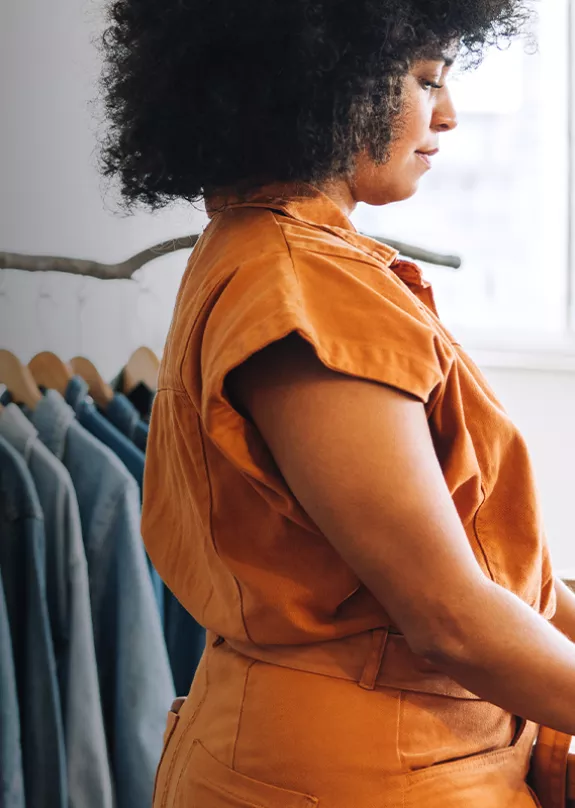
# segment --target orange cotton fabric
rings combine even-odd
[[[417,396],[424,404],[437,455],[478,564],[486,575],[550,620],[556,607],[552,572],[526,443],[476,366],[439,320],[431,287],[415,264],[398,259],[396,250],[360,234],[334,201],[310,185],[273,184],[245,199],[208,199],[210,222],[192,253],[180,289],[163,359],[151,422],[144,489],[143,536],[154,565],[179,600],[208,631],[208,643],[189,697],[177,715],[170,715],[155,801],[156,807],[292,806],[317,805],[327,808],[406,808],[420,804],[448,808],[476,803],[484,808],[534,805],[524,779],[536,726],[482,701],[436,671],[429,671],[401,642],[384,609],[353,573],[294,498],[255,425],[233,407],[224,387],[227,373],[261,348],[296,331],[313,346],[320,361],[339,373],[383,383]]]

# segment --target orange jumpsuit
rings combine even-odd
[[[334,201],[310,185],[272,184],[245,199],[207,199],[210,222],[193,251],[181,285],[160,371],[159,388],[152,414],[144,488],[143,535],[151,559],[170,589],[208,632],[206,649],[187,699],[169,714],[153,808],[485,808],[526,808],[537,804],[524,779],[538,726],[481,699],[412,653],[380,604],[345,563],[293,496],[260,434],[247,415],[235,409],[224,387],[227,373],[261,348],[295,331],[311,343],[320,361],[337,372],[390,385],[423,401],[439,462],[478,563],[486,576],[511,591],[549,620],[556,610],[553,576],[527,448],[523,439],[477,367],[440,322],[431,288],[416,265],[398,259],[396,251],[360,234]]]

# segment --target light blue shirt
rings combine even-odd
[[[55,660],[46,599],[46,565],[44,517],[32,476],[22,456],[0,435],[0,567],[11,637],[18,698],[26,805],[36,808],[68,808],[64,736]]]
[[[82,535],[78,502],[69,472],[39,439],[37,430],[16,404],[11,403],[0,412],[0,434],[22,455],[32,475],[43,511],[46,541],[47,600],[55,654],[64,727],[67,763],[69,808],[112,808],[112,784],[105,736],[92,626],[87,565]]]
[[[140,493],[134,479],[114,453],[86,431],[75,419],[74,411],[56,391],[48,390],[33,412],[26,411],[44,443],[64,464],[69,472],[76,491],[88,568],[95,644],[105,725],[111,755],[118,808],[143,808],[151,805],[155,775],[161,752],[166,716],[174,696],[174,685],[140,531]]]
[[[21,741],[20,721],[12,645],[7,610],[1,574],[0,577],[0,806],[6,806],[10,808],[25,808],[25,801]]]

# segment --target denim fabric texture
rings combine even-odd
[[[48,390],[33,412],[26,411],[39,433],[40,438],[68,469],[76,491],[88,568],[95,644],[105,725],[113,772],[117,808],[141,808],[151,804],[155,773],[161,752],[166,713],[174,696],[174,686],[158,611],[148,570],[140,529],[140,493],[134,480],[118,457],[77,422],[73,410],[56,391]]]
[[[138,448],[100,413],[88,392],[88,384],[79,376],[74,376],[69,382],[66,391],[65,399],[75,412],[79,422],[89,432],[117,455],[131,473],[141,489],[143,485],[144,461],[143,452]]]
[[[25,799],[21,744],[20,721],[11,635],[1,575],[0,576],[0,807],[5,808],[25,808]]]
[[[46,564],[44,522],[42,510],[31,474],[22,457],[4,438],[0,437],[0,566],[11,636],[20,716],[26,805],[36,808],[68,808],[64,736],[54,652],[49,621],[46,592]]]
[[[206,631],[180,603],[166,587],[165,614],[165,637],[177,695],[184,696],[188,694],[206,644]]]
[[[113,451],[125,465],[139,485],[140,497],[142,492],[145,461],[144,453],[137,447],[99,412],[93,400],[88,393],[88,384],[79,376],[74,376],[70,381],[66,390],[66,401],[74,410],[80,424],[102,443]],[[151,561],[147,560],[150,575],[162,626],[164,621],[164,586],[158,574],[152,566]]]
[[[149,430],[149,426],[142,420],[139,412],[129,399],[122,393],[117,392],[108,404],[105,409],[100,409],[101,413],[118,429],[138,447],[143,452],[145,452]]]
[[[164,587],[156,572],[157,580],[153,577],[153,582],[157,595],[163,595],[164,632],[177,695],[185,695],[189,692],[194,676],[205,646],[205,630],[185,609],[168,589]],[[145,452],[149,428],[140,418],[140,413],[128,398],[123,393],[116,393],[105,410],[100,410],[117,428]]]
[[[0,412],[0,433],[23,457],[32,475],[44,516],[46,544],[46,580],[48,609],[56,662],[64,730],[68,779],[69,808],[112,808],[112,784],[105,736],[93,634],[87,565],[82,535],[78,502],[69,472],[39,439],[36,429],[16,404],[11,403]]]

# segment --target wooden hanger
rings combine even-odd
[[[126,394],[130,393],[138,384],[142,382],[152,391],[157,391],[158,375],[160,366],[160,362],[158,358],[152,350],[146,347],[141,347],[133,353],[125,367],[124,371],[123,392]]]
[[[22,364],[16,356],[7,350],[0,350],[0,382],[6,386],[12,398],[15,403],[24,404],[28,407],[33,410],[42,398],[42,394],[37,385],[32,374],[27,366]]]
[[[70,366],[62,361],[58,356],[50,352],[46,351],[38,354],[30,361],[28,366],[37,384],[46,388],[55,390],[65,397],[67,387],[70,380],[74,375]]]
[[[99,407],[105,409],[114,397],[114,392],[111,386],[104,380],[95,366],[90,360],[84,357],[78,356],[70,360],[69,364],[74,372],[83,378],[89,387],[89,393]]]

